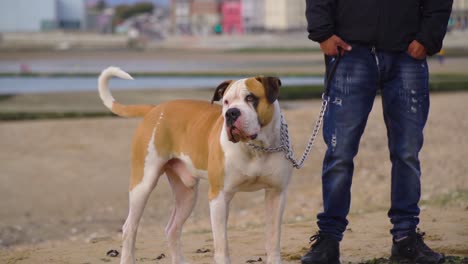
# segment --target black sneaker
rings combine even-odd
[[[444,255],[436,252],[431,249],[425,244],[423,240],[424,232],[420,232],[419,228],[415,233],[411,234],[406,238],[398,242],[393,239],[393,242],[391,256],[391,260],[400,263],[429,264],[436,264],[443,263],[445,259]]]
[[[340,264],[339,257],[340,253],[339,252],[339,241],[334,239],[329,235],[321,233],[318,233],[310,238],[310,243],[313,243],[310,249],[301,259],[301,264]]]

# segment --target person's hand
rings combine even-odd
[[[342,55],[343,55],[345,51],[349,51],[353,48],[345,42],[339,37],[335,35],[332,36],[326,40],[320,43],[321,51],[322,49],[323,53],[329,56],[336,56],[338,53],[338,47],[342,47],[341,54]]]
[[[424,59],[427,55],[427,53],[425,47],[420,43],[416,40],[413,40],[408,47],[407,52],[410,56],[416,59]]]

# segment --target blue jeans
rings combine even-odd
[[[354,168],[353,159],[357,153],[361,136],[364,131],[377,91],[381,89],[385,125],[387,129],[388,145],[392,164],[391,179],[391,206],[388,215],[393,225],[390,233],[397,239],[414,232],[419,221],[420,177],[421,171],[418,156],[423,144],[423,131],[429,111],[428,68],[426,60],[417,60],[402,52],[390,52],[372,51],[370,47],[353,45],[353,49],[341,58],[333,78],[330,82],[330,102],[324,118],[323,134],[327,149],[323,163],[322,182],[324,211],[318,214],[318,224],[320,231],[331,235],[340,241],[348,223],[346,218],[350,208],[352,176]],[[328,68],[335,62],[335,58],[330,58]]]

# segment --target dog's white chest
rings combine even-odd
[[[227,166],[225,182],[225,190],[234,191],[254,191],[267,188],[283,189],[287,186],[291,173],[291,167],[284,158],[283,153],[276,153],[264,155],[251,155],[244,153],[238,153],[232,158],[228,153],[226,166]]]

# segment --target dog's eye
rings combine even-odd
[[[253,102],[257,99],[252,95],[250,94],[246,96],[245,99],[247,102]]]
[[[227,105],[229,104],[228,100],[224,100],[224,104]]]

